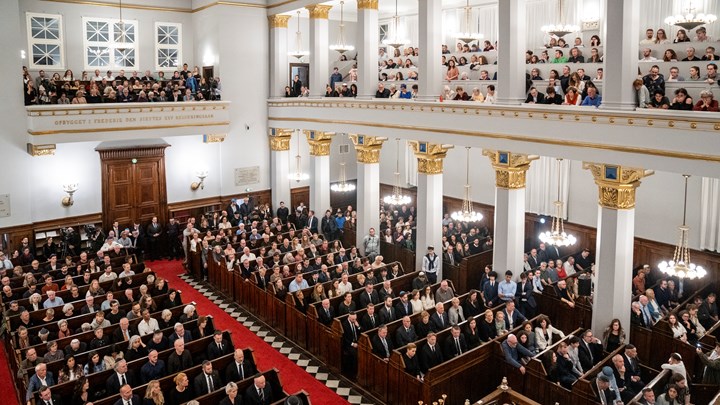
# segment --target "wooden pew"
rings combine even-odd
[[[521,405],[540,405],[542,402],[536,402],[529,398],[515,391],[509,387],[505,388],[498,387],[496,390],[482,398],[479,402],[481,404],[505,404],[507,403]]]
[[[279,377],[279,371],[275,368],[259,374],[265,376],[266,382],[271,386],[274,404],[277,402],[283,404],[288,395],[283,389]],[[201,405],[216,405],[223,399],[226,397],[225,386],[224,386],[211,393],[195,398]],[[238,381],[234,381],[238,387],[238,396],[244,396],[247,389],[254,384],[254,377],[249,377],[244,380]],[[169,387],[174,387],[174,383]],[[305,398],[307,398],[307,394],[305,394]]]
[[[660,395],[664,393],[664,388],[669,382],[672,376],[672,372],[669,370],[663,370],[648,383],[645,388],[649,388],[653,389],[656,398]],[[628,403],[635,405],[635,404],[640,405],[641,403],[640,401],[643,397],[642,391],[632,398],[632,400]]]
[[[557,294],[557,292],[553,286],[546,286],[541,294],[534,293],[537,304],[537,312],[546,314],[551,319],[557,321],[552,325],[561,330],[573,330],[579,327],[585,329],[590,328],[592,320],[592,306],[580,300],[576,300],[574,308],[571,308],[566,304],[562,302]]]
[[[562,404],[572,400],[572,392],[558,384],[552,383],[547,379],[548,375],[543,363],[543,359],[548,353],[556,351],[561,342],[567,343],[571,336],[576,336],[580,337],[584,329],[579,328],[569,333],[567,333],[565,337],[555,342],[532,358],[530,362],[525,366],[526,372],[524,389],[523,394],[540,401],[544,403],[549,403],[553,401],[558,401]]]
[[[293,394],[289,394],[288,397],[293,396],[297,397],[301,402],[302,405],[311,405],[311,401],[310,400],[309,395],[306,391],[302,390]],[[285,399],[281,399],[272,403],[271,405],[284,405],[285,403]]]
[[[483,274],[483,269],[488,265],[492,265],[493,255],[493,251],[489,250],[478,254],[465,257],[456,268],[448,265],[444,265],[443,270],[443,277],[452,280],[454,284],[460,292],[466,292],[472,289],[478,289],[478,291],[482,291],[480,288],[480,281]]]
[[[586,400],[591,398],[595,399],[594,383],[594,379],[601,371],[604,366],[608,366],[612,364],[612,357],[618,354],[624,353],[625,345],[622,345],[602,359],[590,370],[585,370],[585,373],[574,383],[572,391],[573,395],[578,398],[583,398]]]

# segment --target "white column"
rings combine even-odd
[[[493,270],[502,276],[507,270],[513,271],[513,278],[519,280],[519,275],[523,269],[524,237],[525,233],[525,198],[526,174],[531,162],[540,157],[536,155],[517,154],[510,152],[497,151],[484,149],[482,154],[489,157],[496,174],[496,191],[494,217],[493,257]]]
[[[419,12],[419,48],[426,51],[421,51],[419,58],[419,68],[418,95],[417,99],[421,101],[437,101],[441,90],[443,74],[442,70],[440,49],[442,45],[442,0],[418,0]]]
[[[274,15],[268,17],[270,28],[270,98],[279,98],[284,96],[284,88],[290,83],[288,57],[287,34],[288,22],[290,16],[284,15]]]
[[[291,197],[289,177],[290,170],[289,167],[289,153],[291,136],[293,131],[289,129],[270,128],[269,133],[269,138],[271,154],[271,183],[273,211],[277,210],[282,200],[287,207],[291,207]]]
[[[583,162],[583,168],[590,170],[598,187],[598,217],[593,299],[592,329],[595,336],[600,336],[614,318],[619,319],[623,325],[630,325],[630,311],[632,299],[631,288],[633,263],[635,201],[636,190],[642,178],[653,174],[653,171],[607,164]],[[626,327],[628,335],[630,330]]]
[[[493,268],[501,277],[508,270],[512,270],[514,279],[519,279],[519,275],[523,268],[524,239],[525,231],[525,188],[511,189],[496,187],[494,218],[493,259]]]
[[[329,82],[329,44],[328,21],[328,14],[332,6],[318,4],[305,7],[309,11],[310,25],[310,34],[309,38],[310,48],[310,96],[314,98],[320,98],[324,96],[325,92],[325,87]]]
[[[497,104],[512,105],[522,104],[526,96],[525,85],[525,73],[526,66],[524,58],[526,50],[526,0],[503,0],[498,2],[499,14],[499,22],[497,79]]]
[[[309,130],[304,130],[309,145],[311,169],[312,183],[310,189],[309,205],[311,209],[315,210],[317,218],[322,218],[326,210],[330,208],[330,146],[335,133]]]
[[[357,21],[357,43],[358,89],[358,98],[365,99],[373,98],[377,90],[378,76],[378,60],[379,38],[378,11],[378,0],[358,0]]]
[[[357,158],[357,211],[358,213],[356,227],[356,244],[361,254],[365,254],[362,242],[364,237],[368,234],[370,228],[375,228],[376,235],[380,236],[379,227],[380,199],[379,192],[379,165],[380,151],[387,138],[362,135],[358,134],[348,134],[355,147]]]
[[[602,108],[624,110],[635,110],[635,94],[632,83],[637,77],[639,53],[639,43],[636,39],[639,31],[640,4],[639,0],[607,0],[605,24],[605,43],[618,46],[604,47],[604,76],[602,94]]]

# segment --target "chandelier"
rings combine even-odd
[[[561,164],[562,158],[557,158],[558,166],[558,199],[554,202],[555,208],[555,214],[552,219],[552,225],[551,230],[543,232],[539,235],[539,239],[544,243],[548,245],[561,247],[574,245],[576,242],[576,237],[564,231],[563,208],[564,204],[561,198]]]
[[[341,8],[341,12],[339,29],[339,33],[338,44],[330,45],[329,49],[342,54],[346,52],[354,50],[354,46],[346,44],[345,38],[344,27],[344,1],[341,1],[340,4]]]
[[[483,39],[484,35],[478,32],[473,32],[472,27],[472,8],[469,4],[469,0],[467,0],[466,5],[464,8],[464,30],[455,34],[456,38],[466,44],[468,44],[474,41]]]
[[[294,180],[298,183],[302,181],[307,180],[310,178],[309,174],[302,172],[301,167],[300,144],[300,137],[298,133],[298,143],[297,154],[295,158],[296,160],[296,168],[295,172],[289,174],[289,179]]]
[[[399,163],[400,143],[400,139],[396,138],[397,149],[395,178],[396,179],[392,195],[385,196],[383,199],[383,202],[388,205],[395,206],[400,206],[408,204],[411,202],[411,197],[401,194],[400,181]]]
[[[469,157],[470,147],[466,147],[466,180],[462,210],[451,213],[451,218],[456,221],[460,221],[466,223],[479,221],[483,219],[483,215],[473,210],[472,202],[470,198],[469,169]]]
[[[298,27],[296,33],[296,45],[295,50],[288,52],[288,55],[297,58],[295,59],[300,59],[305,56],[309,56],[309,51],[302,50],[302,35],[300,29],[300,10],[297,13],[297,22]]]
[[[718,19],[714,14],[695,13],[696,9],[692,7],[692,3],[690,3],[688,8],[684,10],[686,14],[680,14],[673,16],[669,16],[663,21],[669,25],[675,25],[683,28],[687,30],[691,30],[701,25],[712,23]]]
[[[543,26],[541,29],[545,34],[561,38],[570,33],[580,31],[580,27],[576,25],[572,24],[564,24],[564,20],[562,4],[562,0],[559,0],[559,13],[560,19],[558,24],[554,25],[552,24]]]
[[[340,182],[331,185],[331,190],[335,192],[350,192],[355,191],[356,187],[353,183],[348,183],[346,179],[346,164],[345,159],[346,158],[342,157],[342,161],[340,163]],[[341,145],[341,151],[343,148]]]
[[[675,248],[673,259],[669,261],[662,261],[658,267],[662,272],[671,276],[675,276],[681,279],[685,278],[692,279],[704,277],[707,273],[703,267],[691,263],[688,244],[689,234],[689,228],[686,224],[687,194],[688,181],[689,175],[682,175],[685,179],[684,205],[683,212],[683,225],[679,227],[680,235],[678,244]]]
[[[396,0],[395,14],[393,18],[393,24],[392,22],[393,29],[393,33],[392,38],[386,38],[382,43],[397,49],[401,47],[406,46],[409,42],[409,40],[399,37],[400,18],[398,15],[398,1]]]

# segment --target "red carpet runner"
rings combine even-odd
[[[188,284],[178,277],[184,270],[178,261],[161,261],[157,262],[146,262],[147,266],[170,282],[171,287],[182,291],[183,302],[196,301],[199,315],[213,315],[215,325],[219,330],[231,330],[235,346],[239,348],[249,347],[253,348],[259,370],[263,371],[274,367],[278,369],[281,381],[286,392],[293,393],[302,390],[307,392],[313,405],[330,405],[349,404],[346,401],[268,344]]]

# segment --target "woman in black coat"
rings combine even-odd
[[[405,353],[402,354],[403,361],[405,366],[405,371],[409,374],[413,375],[419,380],[423,380],[423,374],[420,368],[419,360],[416,354],[417,350],[417,346],[413,343],[409,343],[406,348]]]

